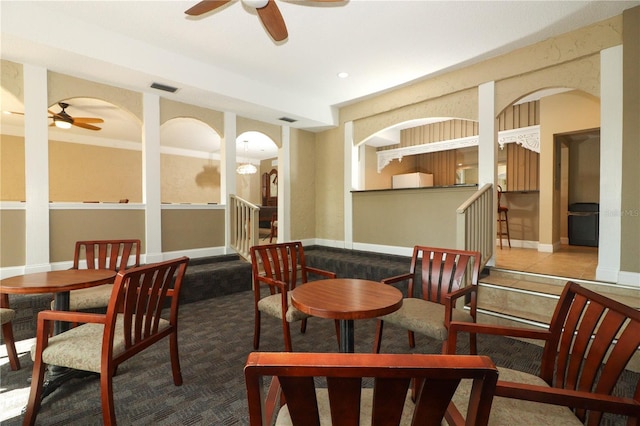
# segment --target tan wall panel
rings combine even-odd
[[[502,197],[501,204],[509,208],[508,215],[510,238],[514,240],[537,242],[539,237],[539,193],[535,192],[523,193],[513,192],[511,193],[504,193]]]
[[[163,209],[161,214],[162,228],[162,251],[167,252],[212,247],[220,247],[225,245],[225,229],[224,210],[220,209],[187,209],[183,210],[167,209]]]
[[[183,117],[193,118],[201,121],[209,125],[219,135],[224,135],[224,113],[209,109],[170,100],[164,98],[160,98],[160,122],[162,124],[174,118]]]
[[[299,240],[312,238],[316,237],[316,221],[315,217],[316,203],[316,137],[314,133],[296,129],[291,129],[290,142],[291,165],[290,172],[290,199],[290,216],[288,220],[292,240]]]
[[[50,262],[57,262],[73,260],[75,242],[81,240],[108,239],[140,239],[142,243],[142,253],[146,253],[145,244],[145,219],[143,210],[133,210],[129,209],[123,210],[104,209],[88,210],[55,210],[50,210]]]
[[[456,246],[456,209],[475,192],[477,188],[433,188],[431,189],[409,189],[353,193],[353,209],[354,215],[353,232],[354,242],[358,243],[387,245],[401,247],[412,247],[416,244],[452,248]]]
[[[111,103],[130,113],[137,118],[137,122],[142,122],[142,93],[135,92],[120,88],[103,84],[49,71],[48,74],[48,104],[52,105],[60,101],[76,97],[86,97],[100,99]]]
[[[26,258],[25,245],[25,210],[0,210],[0,267],[20,266],[25,264]]]
[[[50,200],[56,202],[70,202],[99,201],[116,202],[121,199],[128,199],[132,202],[138,203],[142,202],[142,157],[140,151],[136,151],[54,141],[49,142],[49,156]]]
[[[26,198],[25,185],[25,151],[24,138],[15,136],[3,135],[0,138],[0,201],[24,201]]]
[[[622,196],[621,211],[622,209],[621,228],[622,241],[620,253],[620,266],[622,271],[640,272],[640,168],[638,164],[640,157],[640,84],[640,43],[640,6],[626,10],[623,15],[624,24],[623,77],[624,92],[623,97],[623,125],[622,186],[621,190]]]
[[[344,127],[339,127],[316,135],[316,155],[315,159],[316,181],[316,238],[339,241],[344,239],[344,143]]]
[[[161,201],[167,203],[221,203],[220,196],[220,160],[210,160],[199,158],[161,154]]]

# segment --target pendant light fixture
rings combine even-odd
[[[237,173],[241,175],[248,175],[257,173],[257,169],[256,166],[250,163],[245,163],[237,167]],[[248,152],[248,142],[246,139],[244,142],[244,145],[245,157]]]

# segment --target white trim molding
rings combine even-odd
[[[479,135],[474,136],[405,147],[379,151],[377,153],[377,170],[379,174],[392,160],[398,159],[400,162],[404,156],[443,151],[474,146],[478,146],[479,140]],[[540,153],[540,125],[534,125],[510,130],[500,131],[498,134],[498,143],[501,150],[506,143],[517,143],[525,148]]]

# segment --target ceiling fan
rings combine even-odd
[[[105,121],[101,118],[87,117],[73,117],[66,112],[66,110],[70,105],[64,102],[59,102],[58,104],[62,110],[58,113],[48,110],[48,111],[54,122],[50,125],[65,129],[75,126],[90,130],[96,131],[101,130],[101,128],[88,123],[102,123]]]
[[[282,41],[288,37],[287,29],[283,18],[277,5],[274,0],[240,0],[247,6],[255,8],[260,19],[274,41]],[[216,9],[232,1],[233,0],[203,0],[184,12],[188,15],[193,16],[198,16]],[[345,0],[313,0],[320,2],[342,2]]]

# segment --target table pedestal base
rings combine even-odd
[[[41,401],[56,390],[66,382],[73,379],[80,379],[88,377],[100,377],[98,373],[56,366],[49,366],[46,372],[42,390]],[[22,410],[22,414],[26,413],[26,405]],[[28,381],[32,381],[30,377]]]
[[[339,320],[340,328],[340,352],[345,353],[354,353],[354,320]]]

